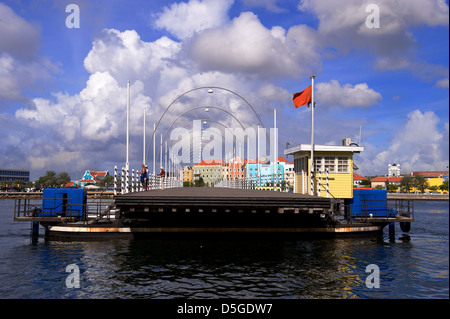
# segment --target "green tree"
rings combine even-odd
[[[35,187],[40,188],[41,186],[44,187],[53,187],[60,186],[59,181],[58,183],[58,178],[55,172],[51,170],[49,171],[47,171],[44,176],[39,177],[35,182]]]
[[[59,187],[64,187],[67,183],[71,181],[71,179],[68,173],[66,172],[62,172],[58,174],[56,178],[57,182],[56,182]]]
[[[362,180],[360,184],[361,185],[368,186],[370,187],[371,186],[371,182],[369,177],[367,180]]]
[[[414,187],[415,187],[420,190],[421,193],[424,193],[427,188],[429,187],[429,184],[426,178],[423,176],[419,174],[415,176],[414,175],[414,179],[413,183]]]
[[[111,175],[107,175],[102,181],[101,183],[103,186],[112,185],[114,180],[114,177]]]
[[[442,185],[439,186],[439,189],[443,191],[447,191],[448,193],[448,180],[447,180],[445,181],[444,181]]]
[[[390,184],[389,187],[389,191],[396,192],[399,187],[399,186],[394,184]]]
[[[51,171],[47,171],[44,176],[39,177],[39,178],[36,182],[36,186],[41,188],[41,184],[44,187],[52,187],[57,184],[56,172],[55,174],[55,172],[50,170]]]
[[[194,186],[197,187],[201,187],[205,186],[205,183],[202,177],[199,178],[199,179],[194,182]]]
[[[409,194],[410,190],[414,185],[414,180],[412,176],[411,175],[407,175],[403,177],[400,183],[400,187]]]

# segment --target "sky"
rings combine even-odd
[[[206,119],[225,127],[237,127],[237,117],[246,127],[258,125],[257,113],[266,128],[273,127],[273,115],[276,108],[280,156],[286,145],[310,144],[311,110],[306,105],[295,109],[291,95],[311,85],[310,75],[315,75],[314,140],[316,144],[340,145],[343,138],[350,138],[365,149],[354,157],[360,176],[387,175],[388,164],[401,164],[403,174],[415,170],[448,170],[449,156],[449,4],[443,0],[312,0],[290,1],[275,0],[103,1],[68,0],[40,1],[8,0],[0,4],[0,168],[28,169],[33,181],[49,170],[69,173],[73,180],[79,179],[86,170],[114,171],[114,166],[123,167],[126,160],[126,116],[127,84],[130,80],[130,127],[129,148],[130,168],[140,169],[144,154],[152,167],[152,147],[150,143],[154,123],[161,121],[155,136],[165,133],[170,126],[188,128],[192,119]],[[179,115],[198,106],[218,106],[206,114],[200,107],[178,120]],[[202,87],[216,87],[213,94],[208,94]],[[143,143],[144,113],[146,134],[145,148]]]

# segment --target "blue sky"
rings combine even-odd
[[[361,175],[385,175],[389,163],[401,163],[403,174],[413,170],[443,170],[448,168],[449,134],[449,21],[448,0],[358,0],[336,1],[314,0],[288,1],[266,0],[114,1],[10,1],[0,2],[0,106],[1,168],[27,168],[33,180],[49,170],[66,171],[76,180],[87,169],[112,171],[115,165],[122,167],[125,161],[126,81],[131,81],[131,110],[130,155],[132,168],[139,168],[142,160],[143,108],[147,109],[147,135],[151,135],[151,127],[174,98],[191,89],[203,86],[216,86],[230,89],[248,100],[260,116],[266,127],[272,127],[273,108],[277,108],[280,153],[286,142],[297,144],[310,142],[310,109],[306,107],[294,109],[291,96],[310,85],[310,74],[316,74],[315,142],[319,144],[340,144],[341,139],[348,137],[366,148],[355,160]],[[160,127],[165,128],[181,112],[196,103],[212,103],[229,108],[247,125],[256,125],[255,117],[235,97],[218,92],[206,100],[198,93],[180,100]],[[66,28],[66,6],[72,3],[80,7],[80,28]],[[376,4],[380,11],[380,28],[367,28],[366,20],[370,13],[365,11],[369,4]],[[233,125],[224,114],[215,114],[214,119]]]

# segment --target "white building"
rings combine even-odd
[[[388,177],[396,177],[400,176],[401,167],[400,164],[395,164],[394,162],[391,166],[391,164],[388,164]]]

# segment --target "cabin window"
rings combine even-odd
[[[308,157],[306,156],[302,156],[304,157],[296,158],[294,161],[294,169],[295,173],[301,173],[302,171],[307,172],[308,170]]]
[[[336,170],[340,173],[345,173],[349,172],[349,162],[348,157],[339,157],[337,158],[338,162],[338,170]]]
[[[332,157],[328,156],[326,157],[315,157],[314,161],[315,163],[315,172],[325,172],[328,170],[329,173],[348,173],[349,171],[349,158],[347,157]]]

